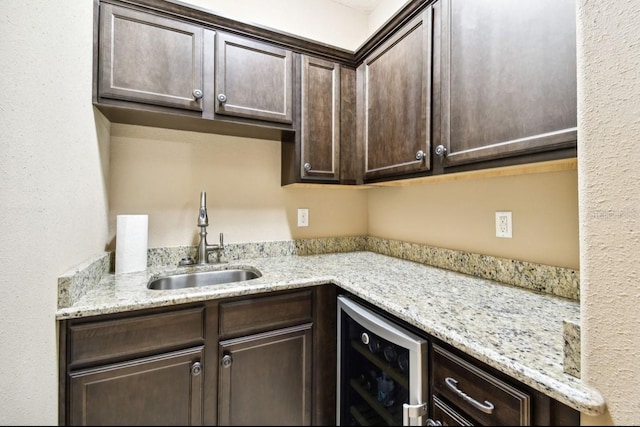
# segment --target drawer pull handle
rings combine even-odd
[[[471,404],[475,408],[487,414],[492,414],[494,409],[494,405],[488,401],[481,403],[476,400],[472,398],[462,391],[457,387],[458,383],[456,380],[450,377],[446,377],[445,382],[446,386],[455,393],[461,398]]]

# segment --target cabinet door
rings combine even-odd
[[[435,5],[437,25],[442,26],[439,33],[440,49],[439,66],[434,68],[434,81],[441,104],[439,139],[435,137],[436,153],[446,156],[443,162],[445,167],[575,146],[577,118],[576,113],[576,56],[575,5],[573,0],[547,0],[528,2],[493,0],[479,2],[459,0],[442,0]]]
[[[311,342],[312,336],[311,323],[279,330],[223,341],[219,344],[219,355],[221,362],[219,373],[219,409],[218,425],[311,425],[311,361]]]
[[[285,123],[292,123],[292,52],[276,46],[229,34],[217,33],[215,85],[216,94],[215,113]]]
[[[69,412],[69,425],[202,425],[202,415],[203,377],[201,364],[204,357],[204,348],[200,346],[189,350],[174,352],[124,363],[71,372],[69,376],[70,395]]]
[[[340,121],[341,117],[340,82],[341,68],[339,64],[307,56],[302,56],[301,97],[302,112],[301,123],[301,177],[311,180],[315,179],[339,181],[340,177]]]
[[[359,104],[364,106],[359,112],[359,138],[364,146],[365,176],[367,180],[410,173],[423,172],[430,169],[430,127],[431,35],[432,9],[428,6],[425,11],[405,25],[401,30],[370,55],[358,69],[359,89]]]
[[[191,110],[202,111],[204,94],[203,83],[203,50],[204,28],[154,15],[104,3],[100,7],[99,90],[99,97],[126,100]]]

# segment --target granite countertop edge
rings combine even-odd
[[[283,256],[236,260],[227,263],[193,267],[157,266],[140,272],[117,275],[110,273],[103,276],[69,307],[60,307],[56,313],[56,319],[61,320],[159,307],[314,286],[332,283],[494,368],[555,399],[587,415],[598,415],[604,412],[605,402],[600,393],[562,370],[562,321],[567,318],[571,321],[579,320],[579,302],[573,301],[413,262],[370,252],[347,253],[303,256]],[[189,271],[223,269],[246,268],[259,270],[263,277],[242,282],[188,289],[161,291],[147,289],[146,284],[155,277]],[[510,313],[520,300],[533,307]],[[540,326],[541,319],[549,323]]]

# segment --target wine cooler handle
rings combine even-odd
[[[427,415],[427,406],[425,403],[413,405],[410,405],[404,402],[403,407],[403,426],[406,426],[410,425],[410,419],[425,416]]]

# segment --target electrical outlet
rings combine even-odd
[[[512,212],[508,211],[497,211],[495,215],[496,231],[496,237],[503,238],[512,238]]]
[[[305,227],[309,226],[309,210],[305,208],[301,208],[299,209],[298,210],[298,227]]]

